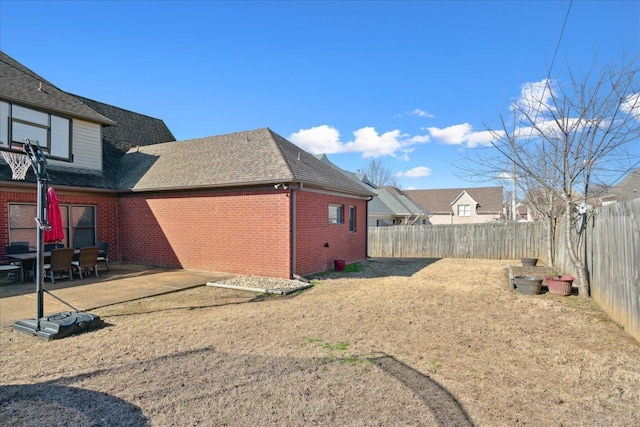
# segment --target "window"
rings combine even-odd
[[[37,140],[43,151],[48,157],[63,160],[71,160],[71,119],[39,111],[2,101],[0,105],[0,147],[10,148],[21,150],[24,139]]]
[[[78,248],[95,245],[96,241],[96,206],[70,205],[60,205],[63,225],[66,241],[64,242],[65,246]],[[33,204],[9,204],[9,236],[10,242],[21,241],[29,242],[30,246],[37,246],[36,225],[34,220],[37,216],[37,205]]]
[[[470,216],[470,205],[458,205],[458,216]]]
[[[355,232],[356,230],[356,210],[355,206],[350,206],[349,209],[349,231],[351,232]]]
[[[342,224],[344,221],[344,214],[343,210],[344,210],[342,205],[329,205],[328,213],[329,219],[329,224]]]

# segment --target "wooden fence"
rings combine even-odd
[[[579,244],[580,254],[585,257],[590,281],[592,297],[607,314],[640,342],[640,198],[596,209],[587,224],[586,239]],[[546,265],[546,245],[544,224],[540,222],[526,223],[501,223],[453,225],[370,227],[368,233],[368,255],[372,257],[484,258],[489,259],[504,259],[537,258]],[[558,224],[555,258],[555,268],[567,274],[576,275],[565,248],[563,228],[564,224],[562,219]]]
[[[429,225],[411,226],[373,227],[369,228],[368,255],[374,257],[419,257],[442,258],[451,257],[462,258],[509,259],[532,258],[544,259],[544,224],[540,222],[514,223],[495,223],[452,225]]]

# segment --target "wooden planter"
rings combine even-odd
[[[558,277],[546,277],[545,280],[547,286],[550,293],[555,295],[566,296],[570,295],[572,291],[572,284],[575,277],[569,276],[562,276]]]

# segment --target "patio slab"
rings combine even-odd
[[[193,270],[170,269],[134,264],[110,263],[110,271],[100,268],[98,279],[94,276],[71,280],[56,280],[55,285],[47,281],[44,286],[46,290],[81,311],[88,311],[108,305],[200,286],[210,282],[227,279],[234,276],[233,274]],[[15,321],[26,319],[35,319],[37,315],[37,305],[36,284],[30,280],[23,283],[12,283],[3,279],[0,283],[0,327],[11,327]],[[43,302],[44,316],[70,310],[71,308],[44,292]]]

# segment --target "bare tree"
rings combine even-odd
[[[391,186],[398,187],[397,179],[394,173],[388,167],[384,165],[380,159],[372,159],[363,170],[359,171],[362,173],[366,174],[366,175],[370,182],[377,186],[382,186],[387,185]]]
[[[569,259],[577,272],[580,297],[589,297],[589,286],[585,264],[584,254],[579,253],[575,242],[585,238],[584,231],[588,214],[587,196],[597,196],[593,190],[606,189],[606,183],[619,176],[627,173],[638,164],[637,156],[628,150],[640,137],[640,75],[637,58],[606,67],[598,71],[595,67],[583,77],[579,77],[569,70],[569,79],[565,82],[545,79],[537,90],[529,91],[529,97],[513,105],[513,122],[508,123],[502,118],[502,129],[490,130],[494,136],[493,147],[512,164],[522,186],[526,188],[540,214],[551,221],[561,210],[567,224],[563,230]]]

